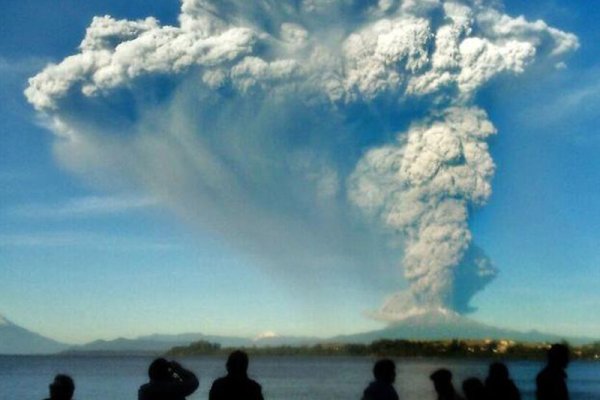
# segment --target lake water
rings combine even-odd
[[[68,357],[0,356],[0,400],[39,400],[47,397],[48,385],[56,373],[69,373],[76,381],[76,400],[116,400],[137,399],[137,388],[146,381],[146,369],[152,359],[145,357]],[[370,380],[373,359],[349,357],[259,357],[251,359],[249,374],[262,385],[266,400],[317,400],[360,399],[362,392]],[[464,378],[472,376],[484,378],[487,371],[488,362],[479,360],[411,359],[396,359],[398,373],[396,387],[402,400],[426,400],[435,398],[428,376],[435,369],[445,367],[453,370],[455,386],[459,387]],[[573,362],[568,369],[568,383],[572,400],[600,399],[600,363],[588,362]],[[187,399],[195,400],[207,399],[210,385],[214,379],[224,374],[225,357],[200,357],[180,360],[182,364],[197,373],[200,378],[200,389]],[[534,398],[534,379],[542,364],[530,361],[514,361],[507,363],[510,371],[525,400]]]

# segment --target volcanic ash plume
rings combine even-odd
[[[483,203],[491,193],[490,180],[495,169],[485,140],[496,131],[481,109],[456,107],[446,109],[438,115],[412,125],[406,135],[400,135],[396,144],[370,150],[359,163],[351,178],[350,195],[355,203],[380,219],[387,226],[404,234],[405,247],[403,261],[405,276],[410,283],[410,293],[393,296],[382,309],[379,316],[413,314],[450,307],[465,312],[469,304],[462,304],[454,295],[457,275],[469,267],[473,272],[465,277],[474,287],[467,297],[469,298],[495,275],[495,271],[483,253],[474,258],[464,256],[470,245],[471,237],[467,224],[468,205]]]
[[[483,251],[473,244],[468,225],[469,210],[489,199],[494,166],[486,141],[496,131],[483,110],[474,104],[475,92],[499,74],[519,74],[537,60],[539,69],[551,68],[579,45],[576,37],[543,23],[506,15],[497,1],[379,0],[183,0],[178,26],[163,26],[154,17],[136,21],[117,20],[108,16],[94,18],[76,54],[46,68],[30,80],[26,96],[58,136],[55,151],[60,163],[86,178],[145,191],[191,223],[217,233],[234,245],[273,265],[286,264],[298,269],[341,257],[367,266],[387,250],[395,253],[410,289],[393,295],[376,316],[389,320],[434,310],[471,311],[470,300],[496,273]]]

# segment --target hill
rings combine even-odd
[[[0,354],[14,355],[45,354],[50,354],[59,352],[67,348],[68,345],[43,336],[28,330],[13,323],[0,314]]]
[[[265,347],[285,345],[297,346],[318,343],[318,338],[282,336],[272,334],[262,335],[253,339],[241,337],[211,335],[207,335],[200,333],[187,333],[185,334],[157,334],[142,336],[132,339],[120,338],[112,340],[98,340],[83,345],[73,346],[66,350],[65,353],[82,355],[87,354],[162,354],[175,347],[184,347],[192,343],[202,342],[215,343],[225,348],[240,347]]]
[[[186,333],[184,334],[154,334],[131,339],[125,338],[119,338],[112,340],[98,340],[83,345],[73,346],[66,350],[65,353],[74,354],[97,354],[104,353],[108,354],[112,353],[127,354],[161,354],[174,347],[187,345],[193,342],[202,341],[207,341],[215,343],[219,343],[225,346],[232,347],[245,346],[252,342],[249,339],[234,337],[206,335],[199,333]]]

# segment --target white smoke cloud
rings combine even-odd
[[[473,104],[475,93],[490,80],[503,73],[521,74],[533,61],[559,65],[563,55],[579,47],[577,38],[539,21],[506,15],[495,1],[382,0],[378,1],[340,0],[183,0],[178,26],[163,26],[154,18],[136,21],[117,20],[107,16],[94,18],[76,54],[46,68],[31,79],[25,93],[31,104],[48,118],[58,137],[56,152],[60,162],[91,179],[131,184],[160,200],[190,222],[218,232],[244,250],[281,263],[305,252],[326,260],[331,253],[357,256],[358,263],[371,263],[388,242],[399,256],[410,290],[386,303],[380,315],[389,320],[437,308],[467,312],[472,295],[483,287],[496,273],[489,260],[473,243],[467,222],[470,207],[482,205],[490,195],[494,166],[485,140],[496,132],[485,112]],[[374,232],[383,232],[389,239],[381,242]],[[359,209],[368,223],[354,212]]]

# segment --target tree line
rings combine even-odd
[[[518,342],[507,340],[435,340],[431,341],[413,340],[390,340],[384,339],[375,341],[369,344],[349,343],[335,343],[331,342],[308,345],[301,345],[255,346],[243,347],[244,351],[251,355],[262,356],[331,356],[418,357],[463,358],[471,358],[532,359],[545,359],[550,343],[540,343]],[[217,343],[201,340],[186,346],[174,347],[167,352],[167,356],[225,355],[231,352],[233,348],[223,347]],[[596,360],[600,359],[600,341],[591,344],[580,346],[570,346],[572,359]]]

